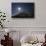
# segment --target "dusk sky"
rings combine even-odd
[[[22,12],[27,11],[28,12],[32,12],[33,7],[32,3],[12,3],[12,15],[15,16],[13,15],[17,13],[15,12]]]

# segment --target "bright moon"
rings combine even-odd
[[[21,7],[18,7],[18,11],[21,11]]]

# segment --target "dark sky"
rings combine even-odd
[[[12,15],[16,14],[17,11],[18,13],[17,8],[19,8],[20,6],[21,10],[21,11],[25,12],[23,11],[32,12],[34,4],[32,3],[12,3]]]

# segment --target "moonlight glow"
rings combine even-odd
[[[21,7],[18,7],[18,11],[21,11]]]

